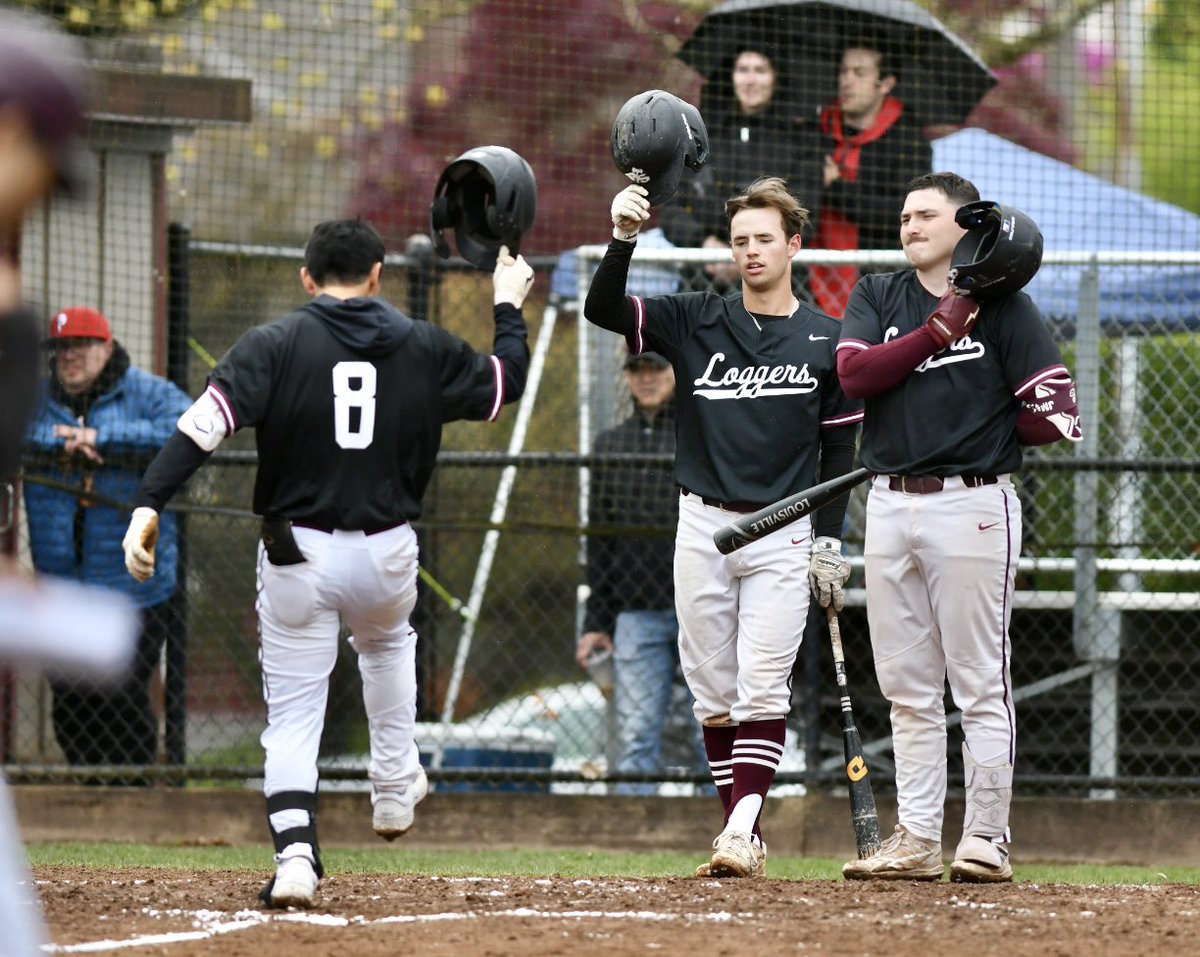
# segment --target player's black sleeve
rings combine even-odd
[[[39,360],[39,345],[40,329],[37,319],[31,311],[22,308],[0,317],[0,480],[10,478],[18,469],[26,432],[35,402],[37,380],[42,364]]]
[[[503,371],[503,392],[506,403],[519,400],[525,387],[530,363],[530,357],[527,341],[527,329],[521,310],[510,303],[501,303],[494,306],[495,332],[493,342],[493,353],[500,361]]]
[[[849,425],[821,430],[821,444],[819,474],[819,483],[829,481],[852,470],[855,453],[858,425]],[[850,496],[849,492],[819,508],[814,520],[814,535],[841,538],[845,515]]]
[[[177,429],[152,461],[143,476],[135,502],[135,507],[150,507],[161,513],[166,504],[183,485],[208,459],[212,453],[204,451],[189,437]]]
[[[584,305],[585,318],[596,325],[625,336],[629,335],[635,328],[635,308],[625,293],[630,262],[636,244],[614,239],[610,243],[598,268],[592,279]]]

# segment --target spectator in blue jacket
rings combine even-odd
[[[111,588],[128,594],[141,609],[142,627],[134,664],[123,682],[99,685],[72,679],[51,677],[53,725],[57,741],[71,765],[149,765],[157,762],[157,717],[150,698],[150,683],[176,610],[178,542],[176,521],[169,513],[161,516],[157,574],[143,585],[126,573],[122,541],[144,467],[173,433],[178,419],[191,404],[190,396],[165,379],[131,366],[128,352],[113,338],[109,320],[95,309],[72,306],[51,317],[49,336],[50,367],[29,432],[24,488],[32,558],[38,572]]]

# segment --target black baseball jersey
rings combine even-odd
[[[980,317],[970,333],[926,360],[894,388],[866,400],[860,455],[862,464],[876,473],[949,475],[1006,473],[1016,470],[1023,461],[1015,429],[1021,403],[1016,395],[1041,378],[1069,374],[1036,306],[1023,291],[999,301],[982,303]],[[839,348],[864,348],[903,336],[921,327],[940,301],[922,287],[914,269],[864,276],[852,291],[844,318]]]
[[[521,312],[510,306],[497,307],[496,355],[477,354],[467,343],[430,323],[413,321],[381,298],[338,299],[322,295],[289,316],[245,332],[209,376],[209,388],[227,418],[227,430],[255,426],[259,460],[253,502],[254,512],[350,530],[376,528],[417,518],[440,446],[443,423],[459,419],[492,420],[523,386],[527,352]],[[501,352],[516,360],[517,374],[500,361]]]
[[[754,316],[747,311],[740,293],[724,298],[708,292],[623,300],[633,308],[593,311],[592,304],[607,297],[606,283],[622,291],[633,244],[613,241],[592,283],[587,319],[625,336],[631,352],[656,351],[670,359],[676,374],[677,419],[676,480],[691,492],[720,501],[768,504],[816,483],[820,430],[852,425],[862,419],[862,404],[845,396],[836,375],[835,353],[840,323],[802,303],[791,317]]]

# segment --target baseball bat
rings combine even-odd
[[[715,545],[720,553],[728,554],[754,541],[811,513],[830,501],[849,491],[868,478],[870,474],[866,468],[859,468],[829,481],[812,486],[718,529],[713,536]]]
[[[881,844],[880,827],[867,764],[859,732],[857,728],[848,689],[839,623],[835,609],[831,606],[827,609],[829,628],[842,714],[844,756],[853,825],[859,859],[865,859],[878,850]]]

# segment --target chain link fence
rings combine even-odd
[[[1025,789],[1082,794],[1196,793],[1200,771],[1186,744],[1195,719],[1194,682],[1200,665],[1197,528],[1199,438],[1184,385],[1196,376],[1198,306],[1193,316],[1123,324],[1080,315],[1049,317],[1079,387],[1087,442],[1030,452],[1019,478],[1026,530],[1013,613],[1013,675],[1021,729],[1020,770]],[[620,419],[630,400],[619,375],[624,348],[612,334],[578,321],[577,301],[553,290],[576,291],[603,248],[585,246],[572,264],[539,261],[537,291],[527,308],[538,375],[521,405],[497,427],[471,424],[450,428],[419,531],[424,555],[419,613],[422,732],[448,786],[463,777],[517,786],[597,790],[613,758],[611,701],[573,659],[586,586],[583,558],[590,536],[672,538],[671,524],[587,527],[588,478],[598,468],[619,465],[652,473],[670,470],[670,456],[591,454],[588,439]],[[162,769],[165,779],[255,776],[263,715],[257,673],[254,559],[259,524],[248,508],[256,458],[248,436],[237,436],[194,479],[177,508],[185,523],[185,589],[161,679]],[[181,334],[219,349],[258,317],[258,307],[293,279],[300,251],[190,244],[191,320]],[[823,628],[810,629],[797,671],[792,756],[781,780],[810,785],[841,779],[841,748],[832,661]],[[853,496],[845,540],[855,566],[842,628],[859,725],[881,783],[890,773],[887,706],[875,687],[861,586],[862,488]],[[388,265],[387,295],[401,303],[426,297],[432,320],[476,342],[487,342],[486,276],[463,269],[398,257]],[[49,728],[50,699],[39,676],[22,674],[10,683],[9,771],[19,777],[97,777],[65,766]],[[336,668],[323,745],[324,772],[330,780],[361,778],[365,764],[365,722],[352,661]],[[661,780],[669,793],[686,793],[702,780],[688,754],[688,714],[679,700],[668,724],[664,773],[620,778]],[[698,253],[638,252],[643,282],[681,271]],[[1103,294],[1102,264],[1076,265],[1051,253],[1045,264],[1071,272],[1075,286]],[[1197,268],[1186,256],[1133,267],[1158,276]],[[194,353],[187,372],[190,392],[199,392],[208,366]],[[840,259],[896,264],[895,253],[841,255]],[[101,774],[98,779],[145,779],[145,771]],[[227,309],[233,286],[244,313]],[[633,587],[614,567],[615,588]],[[25,482],[46,481],[31,464]],[[802,614],[804,609],[782,605],[779,614]]]
[[[422,239],[435,182],[446,162],[478,143],[508,143],[529,158],[539,178],[539,218],[525,249],[539,276],[525,308],[535,362],[526,396],[496,423],[449,426],[418,531],[423,555],[418,610],[421,746],[438,787],[610,792],[617,777],[675,795],[703,787],[684,692],[675,676],[661,772],[616,776],[613,706],[598,668],[590,675],[574,660],[589,588],[584,562],[592,541],[671,541],[673,524],[652,516],[598,526],[587,519],[599,472],[614,467],[661,482],[669,455],[596,453],[595,438],[630,411],[620,341],[580,319],[578,305],[602,248],[610,196],[623,182],[608,160],[608,128],[621,103],[639,90],[662,86],[706,107],[703,78],[676,55],[716,3],[674,2],[250,3],[130,4],[127,18],[102,19],[123,4],[57,4],[55,12],[84,38],[111,107],[92,122],[92,198],[48,209],[27,226],[22,255],[27,292],[47,317],[70,304],[103,309],[132,362],[198,395],[210,367],[246,329],[286,313],[302,301],[300,245],[317,220],[361,213],[384,231],[390,247],[383,296],[485,350],[491,341],[489,278],[457,260],[432,260]],[[1200,428],[1193,413],[1200,380],[1200,262],[1177,250],[1197,248],[1197,216],[1141,194],[1189,205],[1189,166],[1168,177],[1155,172],[1158,154],[1194,154],[1200,130],[1155,118],[1125,85],[1124,63],[1095,65],[1116,40],[1089,22],[1075,29],[1020,6],[1015,21],[1048,31],[1032,50],[1008,46],[1000,20],[968,2],[929,5],[994,65],[999,81],[967,123],[1024,149],[1019,163],[985,141],[979,172],[947,159],[985,188],[990,174],[1016,169],[1026,187],[990,186],[1041,222],[1049,251],[1033,291],[1078,383],[1086,441],[1031,451],[1019,479],[1026,529],[1012,627],[1021,792],[1103,796],[1200,794],[1200,588]],[[257,658],[253,436],[241,433],[225,443],[172,507],[179,520],[179,591],[163,605],[162,650],[149,677],[155,756],[149,764],[67,762],[47,675],[16,665],[0,669],[0,758],[10,779],[135,784],[261,777],[262,705]],[[839,786],[843,776],[838,705],[827,634],[812,627],[801,651],[781,783],[794,789]],[[872,670],[861,579],[863,489],[853,495],[845,541],[856,569],[841,626],[855,708],[879,788],[890,780],[889,719]],[[81,527],[106,506],[123,516],[128,500],[103,493],[102,469],[141,472],[148,455],[115,454],[98,469],[33,453],[5,501],[11,551],[31,568],[25,496],[34,487],[64,491]],[[345,641],[331,689],[320,765],[327,786],[365,787],[366,731],[354,655]],[[722,251],[675,248],[657,233],[641,242],[630,284],[645,294],[708,286]],[[1193,21],[1170,3],[1133,38],[1146,84],[1161,93],[1186,86],[1159,33]],[[798,265],[895,269],[897,253],[802,251]],[[1141,116],[1147,145],[1139,156],[1116,119],[1119,106]],[[964,132],[929,124],[934,164]],[[75,717],[86,733],[118,733],[85,709]],[[836,76],[825,76],[819,95],[836,96]],[[1045,105],[1058,96],[1071,106],[1060,115]],[[957,743],[950,744],[951,768],[962,774]],[[611,588],[631,587],[614,566]],[[1125,192],[1098,195],[1115,180]]]

